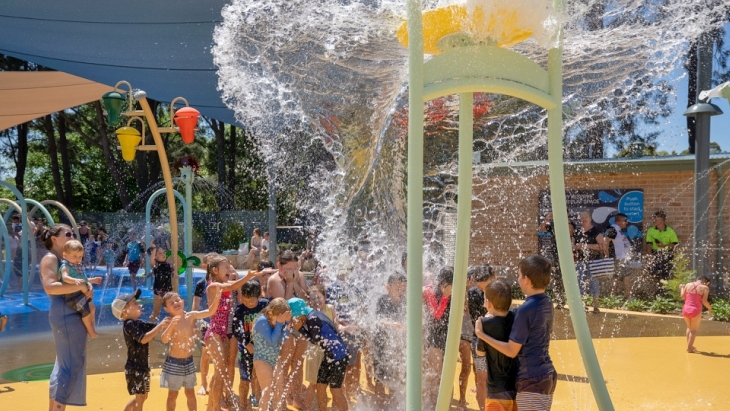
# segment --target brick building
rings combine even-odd
[[[470,263],[487,262],[496,266],[514,267],[520,258],[537,252],[538,192],[549,189],[547,162],[525,162],[508,164],[481,164],[476,167],[474,175],[474,195],[472,216],[470,258]],[[654,211],[661,209],[667,213],[667,225],[675,229],[680,241],[679,250],[691,255],[693,238],[694,200],[694,156],[674,156],[628,159],[606,159],[565,162],[565,189],[591,190],[641,188],[644,192],[644,230],[652,225],[651,217]],[[724,267],[723,261],[730,261],[730,247],[722,246],[730,243],[730,212],[724,212],[724,205],[730,195],[730,187],[725,187],[730,175],[730,154],[712,155],[710,161],[709,242],[706,249],[711,272],[718,272],[717,267]]]

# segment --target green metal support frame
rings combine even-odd
[[[174,197],[178,199],[182,204],[184,217],[183,221],[183,225],[185,229],[184,246],[184,252],[187,257],[192,256],[192,218],[188,219],[188,211],[192,215],[191,210],[191,206],[177,190],[173,190]],[[167,193],[167,189],[163,188],[156,191],[151,195],[146,204],[145,214],[146,218],[145,230],[145,249],[147,250],[151,245],[151,210],[154,200],[161,195]],[[190,310],[192,306],[192,292],[193,288],[192,275],[192,268],[188,267],[186,274],[186,285],[187,289],[186,300],[186,309]],[[150,258],[146,258],[146,269],[147,277],[146,286],[151,289],[151,277],[149,274],[151,272]],[[172,275],[177,275],[176,270]],[[175,258],[174,254],[171,258]]]
[[[14,186],[4,181],[0,181],[0,186],[7,188],[16,196],[18,205],[20,209],[21,221],[26,222],[27,220],[27,205],[23,194]],[[22,264],[21,268],[23,275],[23,304],[27,306],[29,302],[28,299],[29,285],[27,273],[29,265],[28,258],[28,253],[22,253]],[[23,245],[28,244],[28,230],[22,230],[20,244]],[[5,287],[6,283],[2,285]]]
[[[422,9],[420,0],[408,0],[409,61],[408,199],[407,216],[408,271],[407,312],[407,373],[406,406],[408,411],[421,411],[421,385],[422,327],[421,323],[422,249],[423,102],[445,95],[460,94],[459,173],[455,273],[451,307],[462,307],[464,300],[469,248],[472,174],[471,169],[472,127],[472,92],[484,92],[505,94],[531,102],[548,110],[548,159],[553,210],[567,210],[565,192],[562,145],[562,46],[549,50],[547,71],[525,57],[513,51],[485,45],[466,46],[448,50],[424,63]],[[599,365],[588,327],[579,292],[568,231],[568,213],[554,212],[557,245],[568,302],[571,308],[571,317],[579,348],[595,399],[601,411],[610,411],[614,409]],[[437,407],[438,411],[448,410],[451,402],[462,316],[461,309],[453,309],[450,313],[448,334]],[[555,0],[554,4],[557,11],[564,11],[564,0]]]

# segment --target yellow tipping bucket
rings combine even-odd
[[[437,46],[437,42],[446,35],[462,32],[469,34],[476,41],[492,40],[500,47],[509,47],[521,42],[532,36],[533,32],[526,28],[519,27],[519,21],[517,11],[500,9],[487,12],[481,7],[476,7],[470,15],[466,7],[461,5],[451,5],[444,7],[426,11],[422,13],[423,29],[423,45],[425,54],[437,55],[443,52]],[[408,48],[408,33],[407,22],[403,22],[397,30],[396,37],[404,47]]]
[[[136,154],[136,150],[142,139],[138,130],[132,127],[120,127],[116,132],[117,137],[118,137],[122,152],[122,156],[125,161],[130,162],[134,160]]]

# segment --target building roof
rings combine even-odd
[[[646,171],[673,171],[694,170],[695,160],[695,155],[681,155],[677,156],[642,157],[638,158],[611,158],[576,160],[565,160],[564,169],[566,174],[620,173]],[[548,174],[548,161],[528,161],[526,162],[498,163],[484,163],[477,165],[476,173],[498,175],[520,174],[530,169],[532,173],[543,174]],[[710,168],[730,168],[730,153],[710,154]]]

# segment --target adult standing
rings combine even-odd
[[[88,223],[84,220],[80,220],[78,228],[79,236],[80,236],[79,240],[84,246],[88,240],[91,233],[91,231],[87,224]]]
[[[656,281],[668,279],[670,275],[673,264],[674,249],[678,243],[678,238],[675,231],[670,227],[666,225],[666,215],[664,211],[660,210],[653,213],[653,219],[654,225],[648,229],[645,244],[647,254],[652,254],[648,265],[649,271]]]
[[[109,236],[105,228],[99,223],[97,230],[97,241],[99,241],[101,245],[103,245],[109,240]]]
[[[549,212],[543,220],[538,228],[538,253],[550,261],[552,268],[551,274],[552,280],[552,287],[556,302],[556,309],[563,310],[566,301],[565,290],[562,275],[554,230],[553,214]],[[574,236],[576,228],[574,223],[568,220],[569,236],[574,244]]]
[[[605,235],[610,243],[609,255],[613,254],[615,261],[615,272],[617,280],[622,283],[626,297],[631,299],[633,290],[632,278],[635,262],[629,238],[624,233],[628,225],[627,215],[620,213],[614,217],[614,223],[606,230]]]
[[[585,210],[580,213],[580,221],[581,225],[576,231],[574,235],[575,243],[572,249],[578,253],[578,259],[576,269],[578,277],[581,294],[585,295],[589,290],[593,298],[593,313],[599,313],[598,302],[600,294],[600,285],[597,278],[593,278],[590,269],[590,262],[601,259],[603,255],[607,255],[605,240],[599,229],[592,224],[592,216],[590,210]]]
[[[51,299],[51,305],[49,313],[49,321],[53,334],[56,351],[56,358],[53,370],[50,377],[49,392],[50,396],[49,411],[64,411],[67,405],[78,406],[86,406],[86,348],[87,334],[79,313],[71,308],[65,303],[64,295],[78,291],[83,291],[90,300],[93,296],[93,292],[90,286],[84,284],[80,285],[65,284],[60,281],[59,267],[64,245],[75,236],[69,225],[58,224],[50,228],[44,228],[41,236],[41,240],[49,251],[41,260],[40,267],[42,286]]]

